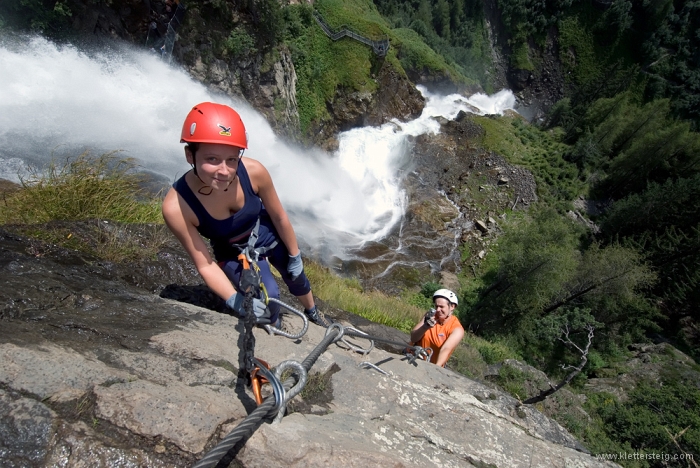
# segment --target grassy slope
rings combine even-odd
[[[290,5],[288,15],[298,19],[299,27],[295,36],[286,39],[292,52],[298,79],[297,96],[302,132],[307,131],[312,125],[331,118],[326,104],[333,103],[338,89],[373,92],[378,88],[372,72],[379,64],[379,60],[368,46],[346,37],[336,41],[330,40],[310,16],[310,7],[303,5]],[[472,79],[465,77],[423,42],[422,38],[415,32],[403,29],[391,29],[370,0],[320,0],[314,3],[314,7],[333,30],[337,31],[344,27],[373,40],[389,39],[391,46],[382,66],[391,66],[401,75],[405,75],[407,68],[435,75],[448,77],[457,83],[473,83]]]

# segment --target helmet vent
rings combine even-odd
[[[196,123],[192,123],[190,127],[190,136],[194,135],[196,128]]]

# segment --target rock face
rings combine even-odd
[[[192,465],[245,418],[255,406],[250,390],[237,381],[241,322],[229,315],[160,297],[135,286],[122,272],[131,268],[96,261],[81,255],[49,246],[42,249],[17,236],[3,231],[0,235],[0,277],[5,287],[0,292],[0,464],[4,467],[46,466],[135,467],[183,467]],[[331,344],[313,366],[305,394],[295,397],[281,423],[261,425],[243,447],[226,455],[233,466],[374,466],[380,463],[395,466],[608,466],[583,452],[574,438],[552,420],[483,384],[422,361],[412,366],[402,355],[377,348],[363,357],[341,344]],[[306,335],[295,341],[256,331],[256,355],[274,366],[287,359],[302,362],[322,339],[325,330],[312,324]],[[341,311],[325,309],[343,322],[395,340],[407,339],[399,331],[388,331]],[[286,317],[286,326],[293,330],[301,325],[299,318]],[[193,287],[172,285],[160,292],[185,291]],[[384,372],[359,367],[364,360],[379,366]],[[173,252],[163,262],[176,262]]]
[[[340,87],[327,107],[332,118],[327,121],[313,123],[302,139],[296,96],[297,77],[290,50],[284,45],[256,44],[256,48],[232,52],[221,44],[228,42],[232,28],[253,29],[258,27],[259,18],[242,6],[223,2],[189,2],[184,20],[178,28],[172,58],[196,79],[215,92],[245,101],[262,114],[278,134],[294,141],[305,140],[332,150],[337,145],[336,136],[338,132],[359,126],[378,125],[395,118],[404,121],[416,117],[423,109],[424,99],[407,77],[382,60],[372,64],[378,85],[375,91],[364,93]],[[120,39],[141,46],[149,35],[164,36],[174,8],[162,0],[112,0],[108,2],[94,2],[87,0],[77,0],[71,3],[72,28],[87,39],[109,40]],[[157,25],[156,32],[149,33],[150,25]]]
[[[377,76],[378,89],[376,93],[358,92],[348,92],[341,89],[337,90],[334,102],[327,106],[333,118],[330,123],[323,124],[318,133],[320,141],[325,142],[323,146],[329,150],[337,149],[336,135],[340,132],[363,126],[379,126],[393,119],[407,121],[419,116],[425,106],[425,100],[412,82],[405,76],[401,75],[394,69],[386,63],[382,63]]]
[[[528,52],[531,62],[536,65],[532,70],[515,68],[508,59],[511,55],[510,39],[503,24],[498,4],[495,0],[484,0],[484,6],[485,18],[493,66],[493,74],[491,78],[496,89],[511,88],[516,94],[518,111],[532,121],[542,119],[548,110],[559,100],[563,98],[568,90],[565,78],[565,73],[559,56],[558,37],[558,31],[555,26],[548,29],[544,45],[538,45],[532,40],[528,42]]]
[[[509,81],[516,94],[519,104],[519,111],[533,121],[538,121],[544,118],[547,111],[558,101],[564,97],[567,90],[563,66],[559,58],[558,35],[558,30],[554,26],[548,30],[544,46],[539,48],[534,42],[528,43],[533,62],[539,64],[534,71],[512,69],[510,72]]]
[[[524,209],[537,200],[534,176],[527,169],[509,164],[503,157],[480,148],[480,140],[484,131],[469,114],[460,113],[454,121],[441,121],[440,134],[423,134],[413,141],[410,149],[411,159],[405,170],[404,186],[407,196],[407,206],[405,218],[390,235],[378,242],[371,243],[355,254],[360,259],[367,258],[367,262],[348,262],[343,266],[346,273],[363,279],[366,285],[389,292],[398,292],[407,285],[418,286],[437,271],[456,273],[472,262],[477,262],[484,257],[492,238],[499,232],[498,218],[508,210]],[[461,250],[466,243],[471,254],[464,263]]]
[[[289,50],[284,46],[267,55],[254,55],[240,60],[230,61],[212,57],[206,60],[193,44],[181,46],[177,49],[185,67],[193,78],[206,84],[211,90],[244,100],[261,113],[276,131],[291,138],[299,134],[299,121],[296,97],[296,74]]]

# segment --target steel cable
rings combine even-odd
[[[421,347],[413,345],[407,342],[402,342],[394,341],[369,335],[363,332],[354,329],[349,327],[346,327],[344,332],[345,336],[350,336],[358,338],[362,338],[366,339],[370,341],[375,341],[397,346],[402,347],[417,349],[422,349]]]
[[[277,414],[277,407],[274,394],[269,396],[238,425],[227,435],[209,452],[192,467],[195,468],[209,468],[214,467],[235,444],[251,435],[257,429],[264,418],[272,413]],[[332,342],[337,341],[342,334],[339,330],[337,335],[330,334],[326,335],[323,339],[311,352],[301,364],[306,371],[309,371],[316,361]],[[295,380],[291,375],[283,384],[284,388],[288,390],[294,386]]]

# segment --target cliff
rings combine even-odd
[[[3,466],[175,467],[192,465],[245,418],[255,406],[250,390],[236,381],[241,323],[232,316],[160,296],[176,297],[199,304],[208,300],[183,253],[174,245],[159,252],[159,260],[135,265],[112,264],[5,232],[0,233],[0,276],[5,287],[0,292],[2,326],[0,332],[0,458]],[[392,348],[376,349],[363,357],[340,343],[330,345],[312,368],[304,392],[289,403],[289,414],[279,423],[261,425],[244,445],[230,452],[220,466],[379,466],[478,466],[528,467],[611,466],[586,454],[570,433],[537,411],[484,384],[424,362],[410,363]],[[300,340],[271,336],[257,328],[255,355],[275,366],[288,358],[301,362],[323,338],[324,330],[313,324]],[[400,341],[405,336],[341,311],[325,308],[328,314],[373,335]],[[298,330],[302,321],[287,316],[287,327]],[[383,371],[359,366],[367,360]],[[87,225],[74,224],[76,234]]]

